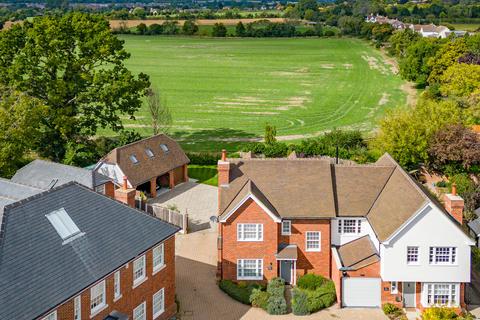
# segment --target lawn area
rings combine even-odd
[[[451,24],[455,27],[455,30],[471,31],[472,32],[476,31],[480,28],[480,24],[459,24],[453,23],[455,24]]]
[[[189,165],[188,168],[188,173],[190,178],[198,180],[199,183],[208,184],[206,185],[216,186],[218,185],[218,181],[217,168],[215,165]]]
[[[379,51],[362,40],[346,38],[317,38],[261,39],[142,36],[129,35],[120,37],[125,41],[126,50],[132,54],[126,65],[134,72],[143,72],[150,75],[153,85],[161,90],[172,112],[173,124],[170,134],[181,142],[186,151],[217,151],[223,148],[234,150],[239,144],[261,136],[266,122],[276,125],[278,134],[285,139],[297,139],[335,128],[354,128],[368,131],[372,129],[376,119],[388,109],[406,104],[406,95],[401,88],[404,83],[384,61]],[[123,119],[127,128],[134,129],[145,135],[151,134],[146,106],[137,113],[136,120]]]

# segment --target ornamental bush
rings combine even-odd
[[[401,310],[398,307],[391,303],[386,303],[382,305],[382,309],[385,314],[388,315],[399,313],[397,312]]]
[[[328,280],[323,277],[322,276],[311,273],[303,275],[299,278],[297,282],[297,286],[302,289],[314,290],[322,286],[322,285]]]
[[[243,283],[237,284],[230,280],[221,280],[219,284],[220,289],[234,299],[244,304],[250,305],[250,297],[254,289],[262,288],[261,284],[253,283]]]
[[[269,292],[264,291],[259,288],[254,288],[256,289],[253,289],[249,299],[253,307],[259,307],[265,310],[267,310],[268,301],[270,296]]]
[[[282,296],[275,295],[271,295],[268,300],[267,308],[267,312],[272,315],[279,315],[286,314],[287,312],[287,306],[285,298]]]
[[[425,310],[422,314],[422,320],[441,320],[458,319],[458,316],[454,308],[442,307],[434,307],[426,309]]]
[[[306,293],[302,290],[298,288],[293,289],[292,302],[292,310],[294,315],[308,315],[309,313],[308,302],[308,298]]]
[[[297,282],[298,289],[304,292],[307,298],[307,302],[308,312],[313,313],[325,308],[329,307],[335,303],[336,299],[336,293],[334,283],[330,280],[318,275],[312,274],[308,274],[299,278]]]

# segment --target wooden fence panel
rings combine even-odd
[[[167,208],[156,205],[148,205],[147,203],[145,210],[148,213],[160,219],[175,225],[181,228],[181,233],[187,233],[188,227],[188,214],[184,214],[176,211],[173,211]]]

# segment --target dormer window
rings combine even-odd
[[[60,209],[52,212],[46,215],[46,217],[55,229],[59,236],[65,241],[70,239],[78,235],[81,235],[80,229],[77,226],[73,221],[64,208]]]
[[[133,154],[131,155],[130,155],[129,159],[130,157],[130,159],[133,164],[137,164],[139,162],[135,155]]]
[[[161,149],[166,153],[170,152],[169,151],[169,149],[167,145],[165,144],[160,144]]]
[[[145,152],[149,158],[153,158],[154,157],[154,153],[153,152],[150,148],[146,148],[145,151]]]
[[[361,220],[359,219],[342,219],[338,220],[338,233],[341,234],[357,234],[361,233]]]

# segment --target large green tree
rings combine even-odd
[[[0,33],[0,83],[23,92],[41,101],[47,108],[47,115],[40,120],[41,132],[37,147],[40,155],[58,161],[63,159],[67,145],[86,136],[93,136],[99,128],[108,127],[116,131],[122,129],[121,114],[132,116],[140,108],[145,91],[150,85],[148,76],[144,74],[134,75],[125,67],[124,62],[130,56],[123,47],[123,41],[117,38],[111,33],[108,22],[100,16],[80,13],[70,13],[63,16],[47,16],[35,18],[32,23],[27,22]]]
[[[28,153],[33,146],[40,133],[38,124],[41,118],[45,116],[46,108],[38,99],[32,98],[23,93],[7,88],[0,86],[0,176],[9,177],[13,175],[18,168],[24,164],[28,157]]]

